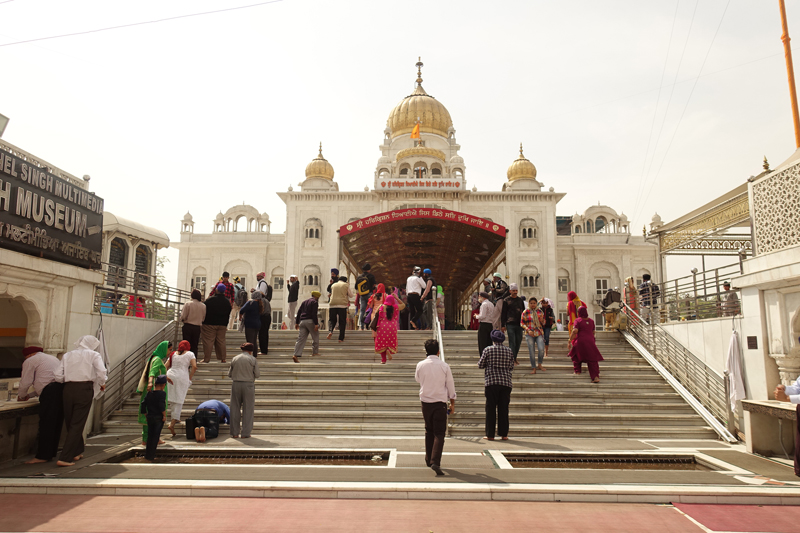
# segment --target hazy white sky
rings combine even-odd
[[[182,216],[190,210],[198,232],[210,232],[215,214],[243,201],[270,215],[273,233],[285,231],[285,208],[275,193],[300,182],[320,140],[342,191],[371,186],[388,113],[413,87],[417,57],[422,55],[424,88],[449,109],[466,164],[468,187],[498,191],[522,141],[544,185],[569,194],[559,203],[558,214],[570,215],[600,201],[628,214],[637,235],[656,210],[667,222],[757,175],[764,154],[775,166],[795,151],[777,2],[744,0],[407,2],[283,0],[268,5],[25,44],[8,43],[252,4],[258,0],[141,0],[137,2],[14,0],[0,3],[0,112],[12,119],[3,138],[77,176],[92,175],[91,186],[112,213],[163,229],[177,241]],[[790,29],[800,38],[800,0],[787,0]],[[172,249],[169,281],[173,282],[178,253]]]

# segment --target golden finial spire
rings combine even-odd
[[[769,164],[766,156],[764,156],[762,167],[765,171],[769,171],[770,170],[770,166]]]
[[[421,61],[421,56],[419,56],[416,65],[418,69],[417,78],[416,82],[418,86],[421,86],[423,79],[422,81],[421,74],[421,70],[422,66],[424,66],[422,62]]]
[[[323,155],[322,154],[322,144],[320,141],[319,148],[319,153],[318,158],[323,159],[324,159]]]
[[[523,150],[523,145],[521,141],[520,146],[520,159],[524,159]]]

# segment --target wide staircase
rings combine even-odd
[[[399,353],[385,366],[375,354],[370,332],[347,331],[345,343],[321,338],[321,356],[312,358],[310,338],[299,365],[290,359],[297,333],[290,331],[272,331],[268,356],[259,356],[261,376],[256,385],[255,435],[419,435],[424,431],[414,373],[416,364],[424,357],[423,341],[431,336],[424,332],[399,331]],[[567,352],[567,333],[552,332],[549,355],[544,361],[546,371],[531,375],[527,348],[523,342],[516,369],[510,411],[510,436],[544,437],[714,439],[717,435],[618,333],[597,332],[597,345],[603,355],[600,384],[591,384],[587,372],[575,378]],[[452,368],[457,393],[456,414],[449,419],[451,435],[477,437],[484,435],[483,370],[477,368],[478,356],[476,331],[447,331],[443,333],[446,361]],[[214,398],[229,403],[231,381],[227,378],[228,364],[216,362],[200,364],[185,402],[182,417],[189,417],[200,402]],[[137,422],[138,397],[132,396],[102,424],[106,433],[138,433],[142,428]],[[238,347],[244,340],[243,334],[229,332],[227,338],[228,361],[239,352]]]

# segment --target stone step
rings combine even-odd
[[[333,400],[329,399],[307,400],[299,400],[295,399],[285,400],[256,398],[255,405],[257,409],[268,410],[289,410],[321,412],[329,410],[361,412],[379,409],[389,412],[406,411],[420,411],[420,401],[374,400]],[[641,413],[643,406],[630,403],[602,403],[586,404],[575,402],[543,402],[530,403],[520,401],[512,394],[513,411],[536,413],[601,413],[634,414]],[[647,411],[663,414],[679,414],[684,415],[692,413],[691,406],[674,403],[656,403],[646,403]],[[470,398],[458,398],[459,412],[482,412],[484,405],[484,399],[476,395]],[[134,415],[138,412],[138,401],[125,402],[122,409],[115,412],[113,416]],[[202,403],[196,399],[187,398],[184,406],[193,406],[182,409],[183,419],[195,412],[193,407]]]
[[[515,425],[512,421],[510,435],[514,437],[646,438],[653,439],[713,439],[717,436],[710,428],[701,426],[664,426],[614,427],[591,425],[584,426],[568,425],[549,426],[541,425]],[[306,423],[280,424],[266,422],[255,422],[253,435],[356,435],[379,436],[420,436],[425,433],[420,416],[416,423],[354,424]],[[464,436],[475,437],[483,434],[484,427],[482,423],[464,424],[452,423],[450,430],[453,436]],[[104,431],[111,433],[140,433],[142,426],[137,423],[108,421],[103,424]],[[176,429],[180,435],[184,432],[182,423]],[[222,432],[227,431],[227,426],[222,426]]]

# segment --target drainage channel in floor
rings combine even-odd
[[[513,468],[554,469],[604,469],[627,470],[660,470],[683,471],[706,471],[717,470],[718,466],[708,464],[700,458],[692,454],[671,454],[649,455],[574,453],[562,453],[556,454],[548,453],[502,452],[503,456]]]
[[[208,465],[255,465],[298,466],[339,466],[384,467],[390,466],[391,451],[381,450],[351,451],[313,450],[193,450],[164,448],[157,451],[155,463],[163,464]],[[128,464],[153,464],[144,457],[145,449],[133,448],[117,454],[101,462],[103,463]]]

